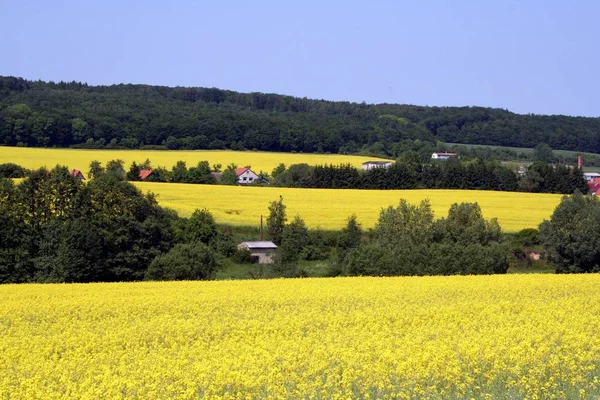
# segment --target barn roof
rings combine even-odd
[[[139,171],[139,176],[142,180],[147,178],[152,174],[152,170],[148,169],[143,169]]]
[[[74,177],[84,180],[85,180],[85,178],[83,174],[80,170],[76,169],[73,169],[69,174]]]
[[[271,241],[248,241],[246,242],[242,242],[241,245],[243,245],[249,249],[277,249],[277,245],[276,245]]]

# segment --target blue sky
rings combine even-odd
[[[162,85],[215,87],[245,92],[257,91],[320,99],[445,106],[463,106],[476,105],[503,108],[520,113],[579,115],[600,117],[598,102],[600,91],[600,26],[597,22],[600,6],[598,1],[431,1],[222,1],[57,1],[0,0],[2,49],[0,75],[13,75],[35,80],[82,81],[91,84],[137,83]]]

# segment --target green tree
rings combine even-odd
[[[442,218],[434,223],[435,241],[451,244],[458,244],[462,245],[475,244],[487,245],[490,242],[500,242],[502,238],[502,233],[499,224],[495,218],[487,222],[483,217],[480,206],[476,203],[455,203],[450,206],[447,218]]]
[[[377,224],[373,231],[373,237],[382,245],[386,247],[393,247],[427,243],[432,240],[432,230],[434,219],[433,212],[430,205],[429,200],[424,200],[418,205],[411,205],[405,199],[401,199],[399,205],[395,208],[391,206],[382,210]]]
[[[277,251],[280,253],[280,258],[283,263],[294,263],[298,261],[300,254],[303,250],[310,242],[309,232],[303,219],[297,215],[289,224],[285,226],[282,234],[281,243]]]
[[[106,172],[115,176],[119,178],[120,179],[125,179],[125,175],[124,162],[123,160],[118,159],[116,160],[112,160],[108,161],[106,168]]]
[[[237,165],[232,163],[233,164],[228,165],[224,171],[222,172],[221,179],[221,183],[227,185],[237,185],[238,183],[238,178],[236,173]]]
[[[100,161],[96,160],[94,160],[90,162],[88,176],[91,179],[96,177],[100,174],[104,172],[105,172],[105,170]]]
[[[287,221],[286,211],[286,207],[283,202],[283,198],[281,195],[279,199],[280,200],[271,202],[269,206],[269,215],[266,220],[266,229],[267,237],[271,239],[276,245],[280,245],[285,225]]]
[[[220,266],[218,258],[213,250],[203,243],[197,242],[178,244],[166,254],[160,255],[153,260],[148,269],[145,276],[145,280],[203,280],[214,279],[215,274]]]
[[[550,219],[543,222],[540,226],[540,239],[548,252],[550,260],[557,263],[557,272],[600,272],[600,202],[594,197],[578,194],[563,197]]]
[[[206,209],[201,209],[203,210],[196,209],[188,220],[186,221],[184,229],[184,235],[187,242],[193,242],[198,241],[208,245],[217,235],[217,227],[213,215]]]
[[[538,161],[550,164],[556,162],[556,157],[553,152],[553,150],[548,144],[544,143],[540,143],[535,146],[532,154],[534,161]]]
[[[348,218],[348,219],[345,227],[341,231],[339,236],[337,245],[338,253],[338,261],[342,263],[348,251],[359,246],[361,242],[362,234],[362,230],[361,226],[358,222],[355,213]]]

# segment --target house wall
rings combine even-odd
[[[261,264],[268,264],[273,263],[273,258],[272,258],[275,251],[270,249],[254,249],[256,250],[251,250],[251,256],[259,257],[258,258],[258,263]]]
[[[369,170],[375,168],[386,168],[392,165],[392,164],[390,161],[389,163],[381,164],[375,164],[371,163],[363,164],[362,167],[363,170]]]
[[[241,184],[249,184],[253,182],[259,177],[256,174],[251,171],[247,170],[242,174],[238,176],[238,183]]]

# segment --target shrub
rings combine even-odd
[[[202,280],[213,279],[219,265],[216,255],[213,250],[203,243],[197,242],[182,244],[177,245],[167,253],[157,256],[151,264],[146,273],[146,280]]]

